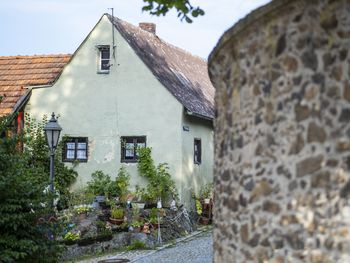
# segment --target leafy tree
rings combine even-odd
[[[47,177],[47,173],[44,166],[36,164],[29,152],[18,151],[18,143],[23,142],[23,137],[19,136],[14,136],[10,138],[4,137],[0,137],[0,262],[57,262],[61,249],[57,242],[52,239],[55,229],[53,223],[49,223],[45,220],[39,224],[38,219],[52,212],[51,208],[47,206],[43,206],[52,196],[46,195],[42,192],[47,183],[37,179]],[[8,122],[7,118],[0,118],[0,135],[5,129]]]
[[[199,16],[203,16],[205,14],[204,10],[199,7],[193,7],[189,0],[142,0],[147,4],[141,10],[146,11],[153,15],[157,15],[158,16],[163,15],[163,16],[167,14],[171,9],[175,9],[177,13],[177,16],[180,17],[181,21],[184,20],[189,23],[193,23],[193,18],[195,18]]]

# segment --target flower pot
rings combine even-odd
[[[81,221],[86,219],[87,217],[87,213],[81,213],[79,214],[78,215],[78,219]]]
[[[210,220],[209,218],[205,217],[201,217],[200,219],[200,223],[203,225],[208,225]]]
[[[145,207],[145,203],[137,202],[135,203],[133,203],[133,205],[137,205],[139,209],[144,209]]]
[[[210,204],[210,200],[211,199],[207,198],[205,199],[204,200],[205,205],[206,204]]]
[[[106,200],[105,196],[101,195],[102,196],[95,196],[95,201],[99,203],[105,202],[105,198]]]
[[[109,222],[115,225],[121,225],[124,221],[123,217],[122,219],[109,218]]]

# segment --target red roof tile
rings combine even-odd
[[[60,55],[46,55],[24,56],[6,56],[0,57],[0,98],[3,97],[0,101],[0,116],[11,113],[15,105],[26,92],[26,87],[40,85],[48,85],[53,83],[60,72],[70,59],[71,55],[64,54]]]

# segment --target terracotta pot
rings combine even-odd
[[[109,222],[115,225],[121,225],[124,221],[124,219],[119,219],[109,218]]]
[[[78,214],[78,216],[79,220],[83,220],[87,218],[87,213],[80,213],[82,214]]]
[[[210,219],[205,217],[201,217],[200,219],[200,223],[204,225],[208,225],[210,220]]]

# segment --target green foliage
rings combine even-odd
[[[64,240],[71,241],[75,241],[79,239],[80,237],[79,233],[74,233],[70,231],[66,233],[64,237]]]
[[[178,196],[177,190],[175,186],[175,182],[173,181],[169,172],[169,166],[165,163],[161,163],[156,167],[153,160],[151,156],[151,148],[146,147],[138,149],[139,159],[138,166],[138,170],[141,176],[147,178],[148,182],[146,189],[145,198],[149,201],[155,202],[159,197],[163,200],[169,200],[172,198],[177,198]]]
[[[116,219],[123,219],[124,217],[124,209],[120,208],[112,208],[111,211],[111,218]]]
[[[26,125],[24,131],[24,144],[25,142],[24,152],[30,155],[30,163],[35,166],[40,167],[44,170],[43,177],[37,176],[35,179],[37,183],[44,182],[48,185],[49,183],[49,149],[47,145],[43,128],[47,122],[47,116],[44,116],[41,122],[38,122],[26,114],[25,119]],[[54,183],[55,189],[59,191],[60,197],[60,201],[59,203],[60,207],[67,207],[71,194],[69,190],[71,185],[75,182],[78,175],[74,168],[70,168],[64,165],[62,161],[62,144],[64,141],[64,137],[59,144],[55,152],[54,169],[55,176]]]
[[[58,258],[61,250],[59,244],[55,241],[48,238],[55,234],[56,223],[48,223],[45,219],[39,224],[37,219],[53,212],[49,207],[44,207],[41,203],[47,203],[52,196],[43,194],[43,190],[47,185],[47,181],[40,181],[40,178],[47,178],[48,174],[45,166],[35,159],[32,152],[27,151],[23,152],[18,151],[18,143],[23,142],[23,136],[14,136],[10,138],[0,137],[0,262],[58,262]],[[0,118],[0,135],[6,129],[5,125],[8,123],[6,118]]]
[[[126,247],[126,250],[132,250],[141,249],[145,249],[146,247],[145,243],[143,241],[139,240],[134,240],[130,245]]]
[[[109,175],[104,173],[100,170],[98,170],[91,174],[92,180],[86,184],[88,184],[88,190],[92,192],[95,195],[104,195],[109,196],[110,194],[111,189],[112,181]]]
[[[119,170],[116,179],[113,181],[109,175],[104,173],[100,170],[96,171],[91,175],[92,179],[88,184],[88,191],[96,195],[105,195],[106,197],[119,196],[120,200],[124,202],[128,193],[128,188],[129,186],[130,176],[123,165]]]
[[[205,199],[209,198],[213,198],[213,195],[214,187],[213,183],[208,183],[204,185],[200,188],[199,195],[199,197]]]
[[[199,201],[201,200],[196,199],[195,202],[196,207],[196,211],[198,215],[201,215],[203,211],[201,202]]]
[[[87,188],[82,188],[80,189],[75,191],[71,193],[71,196],[69,202],[69,207],[80,206],[78,205],[86,204],[84,205],[90,204],[93,202],[95,195],[89,191],[88,192]]]
[[[147,4],[141,10],[146,11],[153,15],[157,15],[158,16],[163,15],[163,16],[167,14],[171,9],[175,9],[177,13],[177,16],[180,17],[181,21],[185,19],[186,22],[191,23],[193,22],[192,18],[195,18],[199,16],[203,16],[205,12],[200,7],[196,7],[192,6],[189,0],[142,0]]]
[[[115,188],[117,196],[119,196],[120,200],[120,201],[125,202],[127,198],[128,192],[128,188],[130,184],[130,176],[126,170],[124,166],[123,166],[119,169],[118,174],[118,176],[117,176],[113,185]]]
[[[75,208],[74,207],[74,212],[77,214],[81,214],[86,213],[92,210],[91,209],[89,206],[83,205]]]

